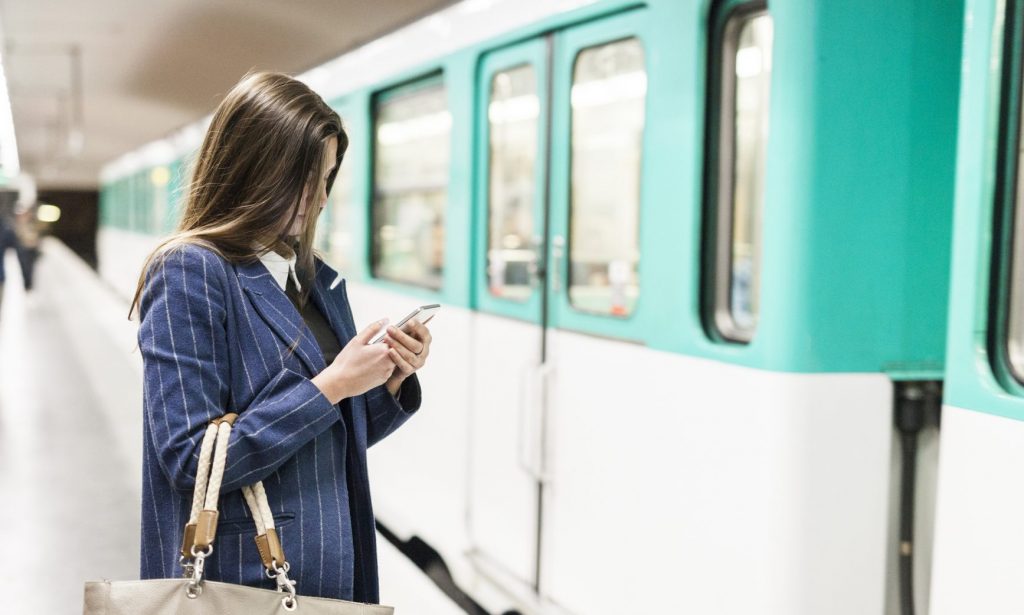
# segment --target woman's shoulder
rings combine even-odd
[[[190,306],[202,305],[207,312],[211,305],[225,305],[231,289],[227,275],[230,268],[227,260],[216,249],[193,242],[173,241],[158,247],[145,266],[145,277],[139,298],[139,316],[143,322],[154,304],[161,301],[172,307],[172,311],[190,310]]]
[[[229,268],[229,262],[214,246],[199,242],[191,241],[172,241],[158,248],[154,254],[148,266],[149,276],[158,275],[173,277],[195,278],[199,276],[207,280],[224,278]]]

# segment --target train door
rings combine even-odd
[[[654,191],[645,189],[648,65],[656,53],[647,43],[649,12],[641,9],[567,30],[558,37],[552,64],[552,138],[549,227],[549,263],[544,379],[545,413],[543,428],[540,592],[543,602],[552,602],[569,612],[597,614],[631,612],[673,584],[655,553],[670,549],[671,535],[649,533],[666,512],[658,495],[670,487],[653,479],[665,468],[651,429],[672,431],[671,419],[653,423],[651,409],[666,407],[665,386],[676,377],[665,358],[638,341],[652,323],[655,289],[641,284],[641,231],[653,210]],[[642,290],[649,298],[642,306],[639,301]],[[641,601],[635,589],[645,587]],[[647,260],[647,272],[657,265]]]
[[[482,63],[477,82],[478,136],[475,245],[477,314],[472,355],[481,359],[472,380],[469,522],[475,564],[500,578],[499,584],[528,593],[536,590],[540,502],[539,441],[536,436],[543,409],[541,394],[544,304],[545,205],[547,198],[549,107],[549,67],[552,39],[542,38],[487,54]]]
[[[640,193],[646,85],[645,50],[636,33],[646,12],[637,10],[571,27],[485,56],[478,74],[477,247],[475,357],[486,358],[488,365],[477,365],[473,385],[469,519],[476,566],[518,595],[556,603],[564,595],[568,604],[580,609],[577,591],[592,596],[595,569],[609,570],[608,563],[592,558],[594,540],[608,531],[595,532],[587,518],[602,519],[607,494],[600,485],[615,456],[605,446],[617,428],[608,418],[608,392],[615,398],[628,394],[624,383],[587,380],[617,367],[615,361],[594,372],[591,360],[577,365],[582,347],[575,342],[602,338],[598,352],[621,353],[623,330],[635,327],[639,252]],[[564,345],[562,327],[573,329],[573,341]],[[560,435],[553,435],[552,413],[559,415]],[[551,464],[555,454],[564,462],[556,471]]]

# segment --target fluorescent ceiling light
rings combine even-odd
[[[6,77],[3,67],[3,57],[0,55],[0,166],[6,176],[11,177],[18,175],[20,171],[20,167],[11,106]]]

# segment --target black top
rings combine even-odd
[[[342,350],[341,344],[320,310],[313,301],[307,301],[304,307],[300,307],[298,302],[299,292],[294,283],[292,275],[289,273],[285,290],[287,295],[300,314],[307,327],[311,330],[327,365],[331,364]]]
[[[298,302],[299,292],[290,273],[289,272],[285,290],[286,294],[301,316],[306,325],[313,334],[324,358],[325,364],[330,365],[341,351],[342,347],[337,337],[322,313],[313,301],[308,301],[304,307],[300,307]],[[417,385],[413,387],[410,394],[405,394],[406,389],[411,386],[408,381],[415,379],[415,375],[403,382],[402,386],[394,396],[402,408],[419,407],[419,389]]]

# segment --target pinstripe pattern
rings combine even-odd
[[[309,379],[325,367],[318,345],[285,294],[260,261],[234,266],[203,247],[187,246],[174,252],[147,282],[142,298],[139,342],[144,362],[144,450],[141,579],[179,576],[178,553],[183,525],[188,518],[201,438],[209,420],[232,410],[240,415],[232,431],[220,500],[220,514],[215,551],[206,565],[209,579],[269,588],[275,584],[264,576],[254,541],[254,528],[239,487],[264,479],[275,519],[300,594],[370,602],[378,601],[375,532],[366,465],[366,449],[399,427],[419,406],[419,383],[414,375],[402,388],[403,409],[382,386],[332,406]],[[343,345],[356,333],[344,282],[329,288],[337,273],[319,260],[311,297]],[[296,352],[287,349],[297,339]]]

